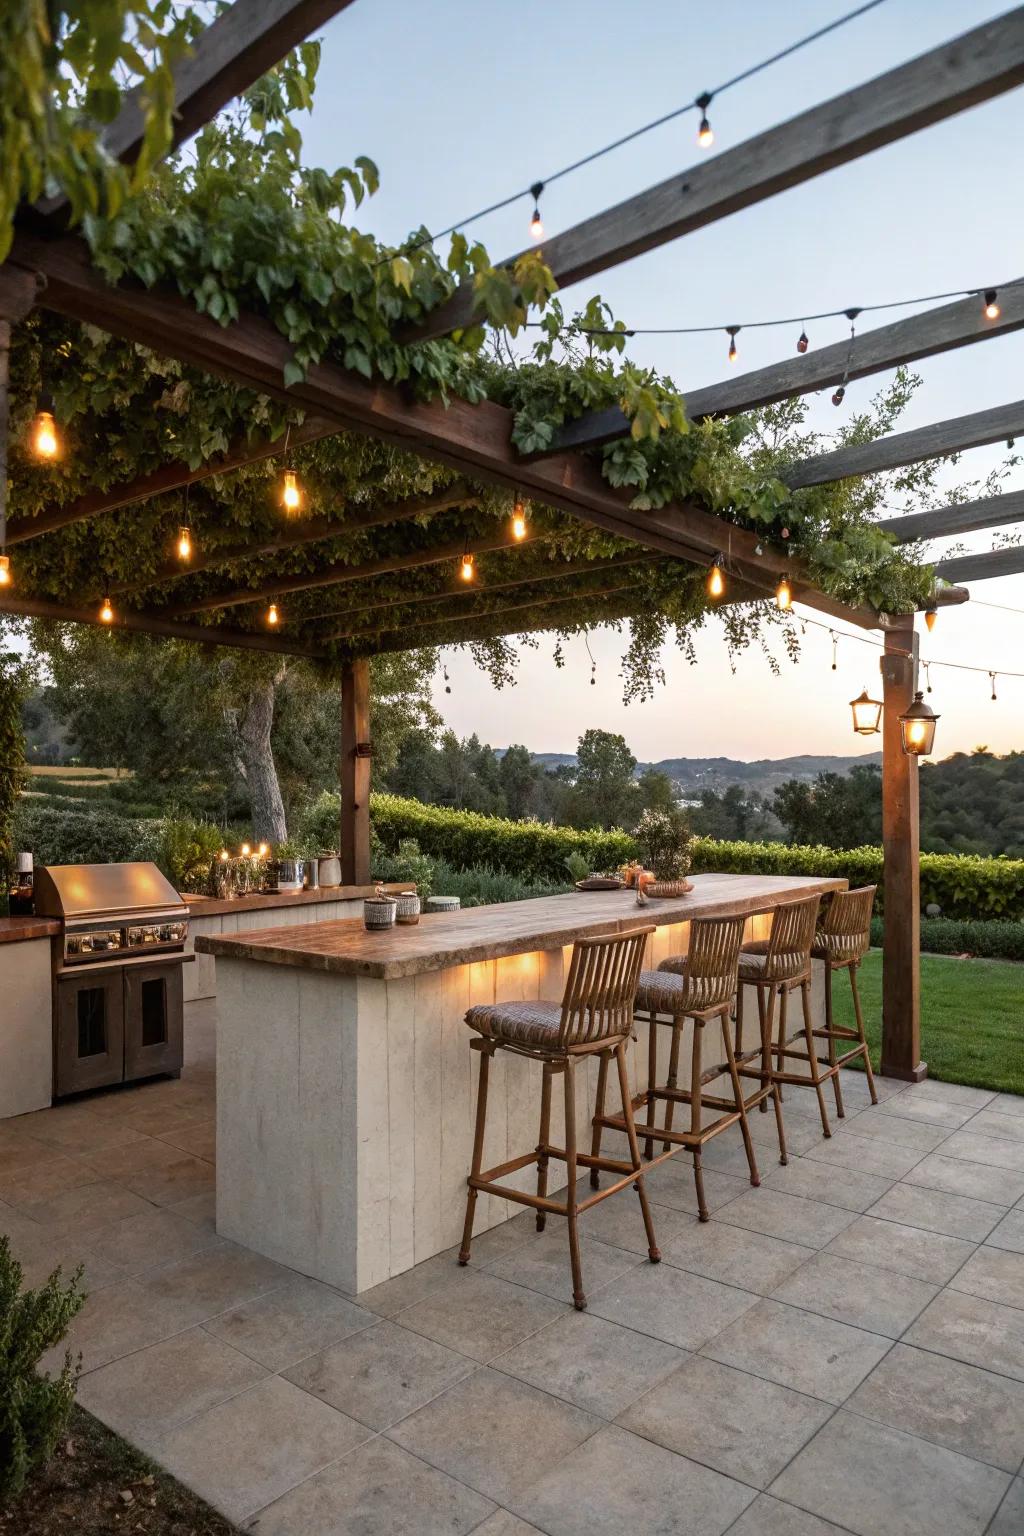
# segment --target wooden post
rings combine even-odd
[[[369,661],[363,658],[341,664],[341,741],[339,766],[341,795],[340,853],[343,884],[367,884],[370,878],[369,803],[371,771],[371,753],[369,719]]]
[[[884,915],[881,1073],[908,1081],[922,1081],[927,1075],[927,1066],[920,1059],[920,964],[919,813],[918,759],[903,753],[899,717],[913,701],[918,672],[918,641],[911,617],[885,633],[885,650],[880,662],[883,681],[883,783]]]

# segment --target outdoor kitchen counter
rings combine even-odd
[[[255,892],[240,896],[223,898],[188,892],[182,893],[182,899],[188,904],[191,917],[219,916],[241,912],[280,910],[284,913],[291,909],[303,909],[311,905],[362,900],[373,895],[376,888],[375,884],[352,884],[339,886],[276,892]],[[396,892],[415,888],[415,882],[385,884],[385,890]]]
[[[217,1233],[350,1293],[361,1292],[457,1244],[461,1234],[472,1145],[476,1067],[464,1018],[471,1004],[561,997],[573,939],[652,923],[646,965],[685,951],[692,917],[743,914],[748,938],[764,938],[776,905],[842,887],[842,880],[709,874],[695,877],[692,895],[639,908],[631,891],[579,893],[424,917],[419,925],[373,934],[351,919],[196,939],[201,959],[217,957]],[[490,1167],[535,1147],[540,1100],[537,1063],[500,1051],[492,1064],[485,1158]],[[592,1057],[577,1073],[577,1124],[589,1125],[598,1066]],[[638,1018],[629,1063],[634,1092],[646,1086],[647,1024]],[[509,1219],[516,1209],[495,1196],[479,1196],[475,1225],[480,1232]],[[562,1145],[561,1095],[553,1096],[552,1144]],[[812,1003],[817,1023],[823,1022],[821,975],[816,973]],[[745,1047],[758,1035],[757,1009],[749,1006]],[[708,1025],[707,1054],[715,1057],[717,1025]],[[524,1169],[512,1179],[524,1188],[536,1170]]]
[[[44,938],[48,938],[61,932],[61,923],[57,920],[41,917],[25,916],[0,917],[0,945]]]

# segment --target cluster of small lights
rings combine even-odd
[[[238,858],[247,858],[254,857],[261,860],[265,860],[271,852],[270,846],[265,842],[260,842],[254,854],[251,846],[248,842],[244,842],[240,845]],[[219,858],[222,863],[228,863],[232,856],[229,850],[225,847],[219,852]]]

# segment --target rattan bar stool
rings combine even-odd
[[[818,921],[820,896],[782,905],[774,909],[769,939],[746,942],[740,951],[736,1017],[737,1055],[743,1076],[760,1078],[760,1088],[747,1098],[748,1109],[756,1101],[765,1112],[769,1096],[774,1099],[782,1163],[787,1161],[781,1102],[781,1084],[815,1088],[824,1137],[832,1136],[823,1091],[823,1083],[838,1076],[838,1067],[816,1055],[810,997],[811,979],[811,953]],[[756,989],[762,1048],[742,1051],[745,985]],[[799,988],[804,1022],[791,1034],[787,1032],[788,995]],[[809,1076],[785,1071],[785,1060],[795,1057],[809,1064]],[[792,1050],[792,1042],[802,1037],[807,1051]],[[762,1062],[759,1070],[749,1065],[759,1054]]]
[[[819,924],[811,952],[812,958],[824,961],[825,1007],[825,1027],[813,1030],[814,1037],[828,1040],[830,1066],[838,1068],[861,1056],[872,1102],[878,1102],[856,977],[856,973],[870,944],[870,927],[877,886],[868,886],[853,890],[837,891],[832,897]],[[856,1023],[855,1029],[847,1029],[834,1023],[832,984],[833,973],[846,968],[850,979]],[[841,1084],[838,1069],[833,1077],[838,1116],[844,1117]],[[839,1055],[838,1042],[854,1042],[852,1048]]]
[[[636,1009],[649,1017],[648,1088],[633,1099],[633,1111],[646,1110],[643,1123],[636,1126],[637,1135],[646,1137],[646,1157],[653,1160],[655,1139],[664,1144],[659,1162],[681,1149],[691,1151],[700,1220],[709,1220],[703,1185],[702,1148],[714,1137],[739,1122],[753,1186],[760,1182],[730,1031],[732,1002],[737,989],[737,970],[744,925],[743,917],[695,919],[690,926],[688,954],[665,962],[658,970],[642,972],[637,989]],[[603,1128],[625,1129],[623,1116],[605,1115],[605,1068],[599,1072],[592,1152],[597,1158]],[[704,1066],[704,1026],[715,1021],[721,1022],[725,1062]],[[678,1077],[682,1034],[688,1019],[693,1023],[690,1088],[679,1088]],[[672,1030],[668,1070],[664,1084],[659,1083],[657,1046],[659,1026]],[[704,1092],[705,1086],[726,1075],[732,1081],[731,1099]],[[676,1130],[672,1124],[676,1104],[690,1106],[689,1129]],[[658,1102],[665,1103],[664,1125],[656,1125]],[[704,1123],[705,1108],[721,1111],[713,1120]],[[591,1171],[591,1183],[597,1188],[598,1168]]]
[[[475,1134],[460,1265],[469,1261],[477,1192],[481,1190],[536,1209],[538,1230],[543,1230],[548,1212],[567,1217],[574,1304],[579,1311],[585,1308],[578,1231],[579,1214],[632,1182],[638,1193],[651,1263],[661,1260],[646,1192],[629,1091],[625,1047],[632,1028],[634,1001],[647,938],[655,929],[652,924],[617,936],[576,940],[562,1001],[515,1001],[472,1007],[465,1021],[478,1035],[470,1047],[481,1053]],[[482,1169],[490,1059],[498,1048],[540,1062],[543,1068],[539,1140],[536,1149],[486,1171]],[[612,1058],[616,1062],[630,1162],[580,1153],[576,1125],[575,1074],[579,1059],[597,1055],[603,1084]],[[558,1072],[564,1076],[565,1148],[550,1144],[551,1078]],[[577,1188],[578,1164],[619,1175],[607,1188],[580,1201]],[[547,1197],[548,1168],[551,1157],[566,1163],[568,1186],[564,1203]],[[537,1168],[537,1194],[530,1194],[496,1182],[533,1163]]]

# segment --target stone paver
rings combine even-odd
[[[31,1285],[83,1263],[89,1297],[68,1338],[43,1364],[59,1368],[66,1347],[82,1351],[81,1402],[234,1519],[261,1536],[469,1536],[619,1536],[961,1536],[1018,1536],[1024,1513],[1024,1099],[929,1081],[912,1087],[879,1078],[880,1105],[871,1107],[863,1074],[843,1073],[848,1116],[822,1139],[813,1094],[787,1092],[790,1166],[776,1162],[773,1116],[754,1117],[763,1188],[751,1189],[738,1130],[719,1137],[704,1160],[711,1222],[698,1224],[691,1161],[681,1154],[647,1180],[664,1263],[649,1265],[636,1195],[627,1189],[587,1212],[581,1224],[588,1312],[570,1308],[565,1227],[554,1217],[540,1236],[528,1211],[477,1237],[467,1269],[450,1250],[354,1299],[217,1237],[215,1228],[214,1031],[210,1007],[188,1008],[183,1078],[105,1093],[0,1125],[0,1223]]]

